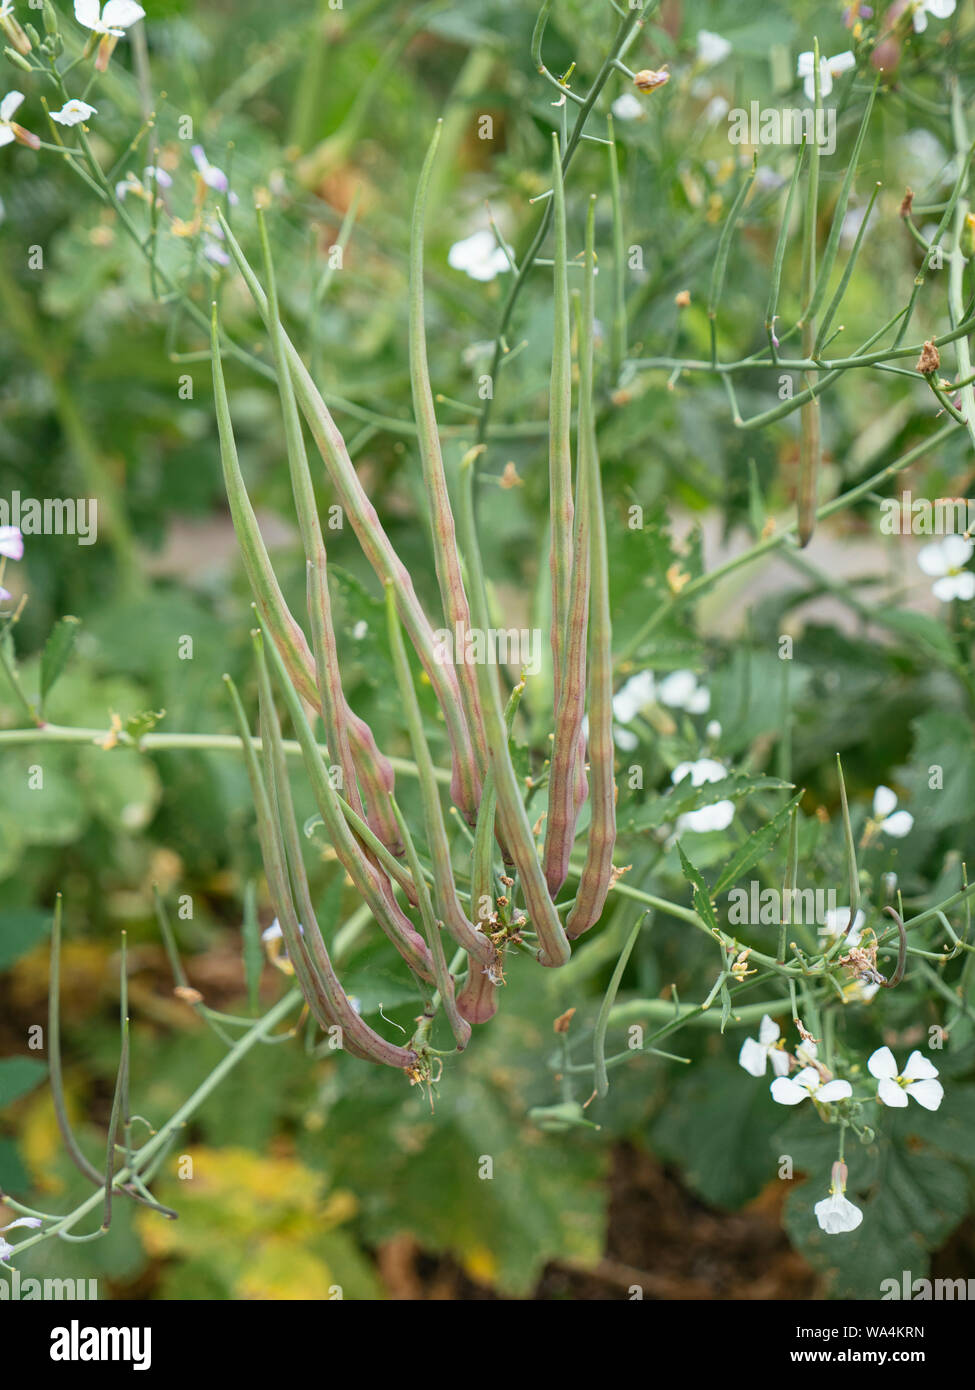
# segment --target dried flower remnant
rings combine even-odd
[[[652,92],[670,81],[670,74],[665,66],[659,70],[644,69],[636,73],[633,79],[635,85],[641,92],[648,93]]]
[[[940,368],[941,361],[939,351],[932,340],[925,340],[922,350],[916,365],[916,370],[923,375],[931,375]]]

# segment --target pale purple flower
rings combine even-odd
[[[22,532],[17,527],[9,526],[0,526],[0,557],[12,559],[18,561],[22,558],[24,551]]]
[[[0,1229],[0,1262],[6,1262],[15,1251],[17,1247],[7,1242],[3,1237],[3,1232],[19,1227],[38,1228],[42,1225],[41,1219],[34,1217],[22,1217],[17,1219]]]
[[[217,192],[228,194],[229,200],[232,204],[236,204],[237,199],[236,195],[229,191],[229,180],[224,171],[210,163],[201,145],[197,144],[191,147],[191,154],[195,165],[204,183],[211,189]]]

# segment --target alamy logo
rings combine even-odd
[[[466,628],[458,621],[453,632],[448,629],[439,629],[434,634],[434,657],[439,665],[505,665],[522,668],[527,674],[536,675],[541,671],[541,629],[494,628]]]
[[[765,145],[816,145],[825,155],[832,155],[836,148],[836,112],[834,108],[790,108],[764,107],[754,99],[747,108],[733,108],[728,112],[729,140],[732,144]]]
[[[956,534],[966,535],[975,529],[975,500],[963,498],[939,498],[932,500],[914,497],[909,490],[898,497],[883,499],[880,504],[881,515],[880,530],[883,534],[898,535],[931,535],[942,536]]]
[[[134,1371],[148,1370],[151,1365],[151,1327],[142,1327],[80,1326],[78,1320],[72,1320],[69,1325],[52,1328],[50,1356],[51,1361],[124,1361],[131,1362]]]
[[[97,521],[98,503],[96,498],[38,498],[23,497],[19,491],[13,491],[9,501],[0,497],[0,527],[14,527],[24,535],[75,535],[79,545],[93,545],[97,539]]]
[[[10,1278],[0,1278],[0,1301],[98,1301],[98,1279],[92,1279],[23,1277],[19,1269],[13,1266],[9,1271]]]

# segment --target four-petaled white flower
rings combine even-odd
[[[613,698],[612,704],[614,719],[624,726],[653,703],[656,695],[656,684],[652,671],[646,670],[636,674],[628,679]],[[630,730],[616,727],[614,731],[614,738],[618,747],[625,751],[631,751],[637,747],[639,740]]]
[[[814,1066],[806,1066],[794,1078],[780,1077],[773,1081],[770,1088],[772,1097],[777,1103],[790,1106],[796,1105],[809,1098],[813,1098],[818,1103],[830,1103],[851,1097],[853,1093],[852,1086],[848,1081],[835,1079],[824,1081],[819,1071]]]
[[[850,925],[851,910],[849,906],[843,906],[826,910],[824,922],[819,929],[819,935],[823,940],[823,944],[828,944],[834,941],[841,935],[845,935],[845,945],[854,946],[859,944],[865,916],[859,909]]]
[[[913,14],[913,26],[916,32],[923,32],[927,29],[928,15],[938,19],[945,19],[951,16],[956,8],[956,0],[921,0]]]
[[[825,1233],[833,1235],[852,1231],[858,1228],[863,1218],[863,1212],[840,1192],[832,1192],[829,1196],[815,1204],[814,1211],[818,1224]]]
[[[821,57],[819,64],[821,96],[825,98],[832,91],[833,79],[856,66],[856,59],[851,51],[847,50],[830,57]],[[808,99],[815,100],[815,63],[813,51],[806,51],[798,55],[797,75],[804,79],[804,90]]]
[[[730,824],[735,812],[734,802],[726,799],[681,815],[678,820],[678,833],[686,829],[697,832],[724,830]],[[702,758],[692,762],[685,762],[678,765],[671,774],[671,780],[676,785],[689,776],[694,787],[724,780],[728,774],[724,765],[714,759]]]
[[[482,229],[451,245],[448,254],[448,263],[452,268],[464,271],[469,277],[482,282],[489,281],[510,268],[506,254],[498,244],[493,233],[487,229]]]
[[[718,34],[707,30],[700,30],[697,35],[697,56],[700,63],[708,68],[720,63],[732,53],[732,46],[730,42]]]
[[[58,112],[51,112],[51,119],[62,125],[70,127],[77,125],[89,119],[93,114],[97,114],[97,109],[76,97],[66,102]]]
[[[42,1223],[40,1219],[35,1217],[22,1217],[17,1219],[0,1229],[0,1262],[5,1262],[16,1251],[16,1246],[9,1243],[3,1237],[3,1232],[19,1227],[39,1228]]]
[[[105,0],[104,9],[100,7],[99,0],[74,0],[74,9],[75,17],[79,24],[97,34],[117,38],[124,37],[125,31],[145,15],[144,9],[133,0]]]
[[[693,672],[688,670],[678,670],[665,677],[659,685],[658,696],[660,702],[672,708],[678,708],[692,714],[706,713],[710,706],[710,692],[698,683],[697,678]]]
[[[787,1076],[790,1064],[789,1056],[785,1049],[778,1025],[766,1014],[761,1019],[758,1039],[747,1038],[742,1045],[739,1055],[739,1065],[753,1077],[759,1078],[765,1075],[767,1062],[770,1062],[776,1076]]]
[[[968,601],[975,597],[975,574],[964,568],[975,552],[975,545],[963,535],[951,534],[941,540],[922,547],[917,556],[917,562],[923,573],[935,579],[931,592],[942,602],[949,602],[954,599]]]
[[[893,1108],[906,1108],[909,1095],[924,1108],[931,1111],[939,1109],[943,1096],[943,1086],[937,1079],[938,1070],[922,1053],[916,1050],[911,1053],[903,1072],[899,1074],[895,1057],[889,1047],[883,1046],[875,1051],[867,1061],[868,1070],[878,1081],[877,1097],[882,1103]]]
[[[904,838],[910,833],[914,823],[913,817],[909,812],[895,810],[898,803],[898,798],[891,788],[881,785],[876,788],[873,801],[873,818],[882,832],[895,838]]]
[[[16,139],[16,131],[12,122],[13,116],[25,99],[24,94],[18,91],[12,91],[5,95],[0,103],[0,146],[10,143]]]

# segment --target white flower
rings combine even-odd
[[[362,640],[368,632],[368,623],[364,620],[357,621],[352,630],[352,635],[355,640]]]
[[[824,98],[832,91],[833,79],[856,66],[856,59],[851,51],[847,50],[830,57],[821,57],[819,66],[820,72],[820,95]],[[808,99],[815,100],[815,68],[813,51],[806,51],[798,55],[797,76],[804,78],[804,90]]]
[[[790,1106],[796,1105],[811,1097],[819,1103],[829,1103],[851,1097],[853,1093],[852,1087],[848,1081],[833,1079],[825,1082],[816,1067],[809,1066],[803,1068],[794,1078],[780,1077],[773,1081],[770,1088],[773,1099],[778,1103]]]
[[[732,46],[730,42],[716,33],[706,30],[699,30],[697,37],[697,51],[698,61],[706,67],[714,66],[720,63],[732,53]]]
[[[975,545],[963,536],[954,534],[922,547],[917,556],[917,563],[924,574],[936,578],[931,590],[941,602],[948,602],[953,599],[970,600],[975,597],[975,574],[963,568],[975,552]]]
[[[629,678],[615,695],[612,702],[614,718],[623,724],[628,723],[654,701],[656,693],[656,686],[652,672],[645,670]]]
[[[868,1003],[880,989],[880,984],[876,982],[870,982],[862,978],[855,978],[842,986],[842,991],[844,1003]]]
[[[15,526],[0,526],[0,556],[18,561],[22,558],[24,550],[22,532]]]
[[[940,1107],[943,1096],[943,1087],[937,1079],[938,1071],[931,1062],[916,1050],[911,1053],[903,1072],[899,1074],[894,1056],[889,1048],[885,1046],[876,1050],[870,1057],[867,1064],[869,1072],[878,1080],[877,1098],[884,1104],[893,1108],[906,1108],[909,1095],[926,1110],[935,1111]]]
[[[470,236],[453,244],[448,253],[448,263],[452,268],[464,271],[470,278],[486,283],[509,269],[508,259],[504,251],[497,243],[493,233],[487,229],[481,229]]]
[[[99,0],[74,0],[74,9],[75,17],[79,24],[98,34],[118,38],[124,37],[125,31],[145,15],[144,9],[133,0],[107,0],[101,12]]]
[[[678,820],[678,834],[685,829],[697,832],[724,830],[730,824],[735,812],[734,801],[722,800],[711,805],[681,815]],[[671,774],[671,779],[675,786],[689,775],[694,787],[725,780],[727,769],[715,759],[702,758],[692,762],[685,762],[678,765]]]
[[[824,922],[819,929],[819,936],[824,939],[824,944],[835,941],[838,937],[845,934],[845,944],[852,947],[859,944],[865,917],[864,913],[859,909],[850,925],[851,910],[849,906],[827,909]]]
[[[705,731],[706,737],[712,741],[716,741],[721,738],[722,730],[722,726],[720,722],[716,720],[711,720],[707,725]]]
[[[0,1262],[5,1262],[16,1249],[16,1246],[12,1245],[3,1238],[3,1232],[19,1227],[39,1228],[42,1223],[39,1218],[31,1217],[22,1217],[17,1219],[0,1229]]]
[[[954,13],[956,6],[956,0],[920,0],[920,4],[916,8],[913,15],[913,26],[916,32],[924,32],[927,27],[927,18],[929,14],[938,19],[946,19]]]
[[[97,114],[97,109],[76,97],[65,103],[59,111],[51,113],[51,119],[65,126],[71,127],[79,124],[89,119],[93,114]]]
[[[612,104],[611,108],[613,116],[617,119],[626,121],[642,118],[645,113],[645,106],[632,93],[626,92],[616,99]]]
[[[18,91],[12,91],[5,95],[0,103],[0,147],[16,140],[16,134],[11,122],[13,116],[25,99],[24,94]]]
[[[766,1072],[766,1065],[769,1061],[777,1077],[787,1075],[789,1068],[789,1057],[783,1046],[778,1025],[766,1014],[761,1018],[758,1041],[749,1037],[743,1042],[739,1055],[739,1065],[751,1075],[757,1078],[763,1077]]]
[[[824,1232],[831,1235],[853,1231],[862,1223],[863,1211],[841,1193],[834,1193],[815,1204],[814,1211],[818,1224]]]
[[[672,708],[680,708],[691,714],[699,714],[706,713],[710,706],[710,692],[704,687],[699,685],[696,677],[691,670],[678,670],[665,677],[658,688],[658,698],[664,704]]]
[[[876,788],[873,801],[873,817],[881,831],[895,838],[904,838],[910,833],[914,823],[913,817],[908,811],[895,811],[898,801],[896,794],[887,786],[881,785]]]

